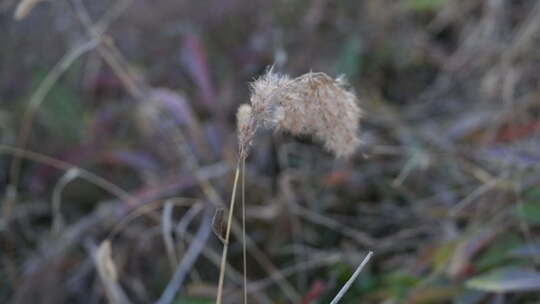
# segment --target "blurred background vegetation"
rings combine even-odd
[[[213,303],[222,244],[219,239],[221,214],[230,193],[236,157],[235,113],[239,104],[249,101],[249,83],[269,66],[295,77],[311,70],[347,76],[365,112],[360,133],[363,145],[350,160],[335,160],[310,139],[269,132],[259,134],[247,165],[248,287],[250,303],[328,303],[370,249],[376,253],[341,303],[538,303],[540,299],[540,73],[540,0],[276,0],[145,1],[141,0],[5,0],[0,3],[0,189],[3,216],[0,223],[0,303],[105,303],[110,296],[134,303],[152,303],[161,296],[178,265],[199,240],[205,244],[175,295],[174,303]],[[231,244],[224,302],[241,304],[242,264],[240,239],[237,232]],[[101,241],[111,238],[112,256],[118,278],[115,282],[99,271]],[[210,224],[215,233],[203,233]]]

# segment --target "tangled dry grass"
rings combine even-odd
[[[223,284],[223,303],[241,303],[244,284],[248,303],[329,303],[370,249],[377,253],[339,303],[535,303],[539,301],[540,176],[539,172],[540,5],[538,1],[469,0],[283,1],[174,1],[22,1],[18,21],[13,20],[19,0],[0,2],[0,175],[2,214],[0,225],[0,303],[102,303],[108,301],[142,303],[215,303],[227,207],[240,147],[249,147],[249,158],[245,165],[245,207],[246,223],[240,222],[241,212],[234,210]],[[362,101],[361,133],[355,128],[361,111],[354,107],[352,92]],[[242,224],[249,228],[244,241],[247,257],[242,256]],[[343,106],[329,109],[326,100],[343,100]],[[311,70],[325,72],[290,78],[276,71],[298,76]],[[350,87],[332,76],[346,74]],[[249,82],[258,75],[267,75],[254,81],[250,100]],[[249,271],[245,282],[241,272],[245,264]],[[270,74],[264,68],[269,65],[276,67]]]

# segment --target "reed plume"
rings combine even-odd
[[[247,303],[245,215],[245,196],[244,191],[245,161],[258,128],[273,128],[280,131],[287,131],[294,135],[312,135],[324,144],[325,148],[337,157],[347,157],[352,154],[360,142],[356,134],[362,110],[357,106],[357,99],[353,92],[346,89],[346,81],[342,77],[334,79],[323,73],[308,73],[293,79],[287,76],[275,73],[271,67],[266,73],[251,83],[251,91],[250,104],[242,104],[237,111],[237,127],[239,146],[239,159],[236,170],[224,242],[224,247],[221,262],[216,303],[221,304],[223,292],[224,277],[232,218],[236,197],[237,183],[242,172],[242,214],[244,277],[244,303]]]
[[[238,134],[241,156],[245,156],[251,144],[256,131],[259,127],[274,128],[279,131],[287,131],[294,135],[312,135],[324,144],[325,148],[338,157],[348,157],[354,152],[360,142],[356,134],[361,114],[355,94],[345,88],[347,84],[343,77],[334,79],[323,73],[308,73],[294,79],[275,73],[271,68],[266,73],[251,84],[251,94],[250,105],[245,104],[240,107],[238,113]]]

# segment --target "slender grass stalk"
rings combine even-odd
[[[356,279],[364,267],[369,261],[371,257],[374,253],[370,251],[366,256],[358,267],[341,289],[331,302],[330,304],[337,304],[345,294]]]
[[[231,196],[229,213],[228,215],[227,226],[224,241],[224,246],[221,261],[217,295],[216,300],[216,304],[221,304],[222,300],[225,270],[226,270],[226,264],[229,242],[233,213],[236,197],[236,192],[239,178],[240,168],[240,163],[238,163],[236,167],[235,175],[233,184],[233,188]]]
[[[242,164],[241,172],[242,178],[242,192],[241,196],[242,210],[242,243],[243,265],[243,288],[244,304],[247,304],[247,260],[246,237],[246,219],[245,196],[245,160],[244,156],[241,160]]]
[[[291,80],[287,75],[278,75],[270,68],[267,73],[252,83],[251,88],[250,104],[242,104],[237,111],[237,126],[239,150],[239,157],[237,165],[224,244],[216,303],[221,304],[226,261],[229,242],[229,237],[237,187],[239,171],[242,175],[241,195],[242,215],[243,283],[243,303],[247,304],[247,278],[245,192],[245,160],[258,127],[268,127],[288,131],[294,135],[302,135],[309,134],[313,135],[323,142],[326,148],[338,157],[345,157],[351,155],[360,142],[356,135],[361,112],[357,104],[356,96],[345,88],[346,82],[343,78],[334,79],[323,73],[309,73]]]

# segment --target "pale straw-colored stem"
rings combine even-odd
[[[371,257],[374,253],[370,251],[349,279],[344,285],[335,297],[331,302],[330,304],[337,304],[348,290],[353,283],[356,279],[364,267],[369,261]]]
[[[216,304],[221,304],[223,291],[224,279],[229,242],[233,213],[236,195],[236,191],[239,177],[240,167],[241,166],[237,165],[235,175],[231,197],[230,206],[227,223],[227,226],[224,241],[224,246],[221,261],[220,268],[220,272],[218,286],[216,301]]]
[[[245,158],[243,157],[241,161],[242,163],[241,173],[242,175],[242,195],[241,199],[242,207],[242,243],[243,265],[243,288],[244,304],[247,304],[247,260],[246,237],[246,219],[245,196]]]

